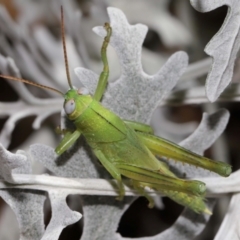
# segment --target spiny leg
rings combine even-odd
[[[186,149],[180,146],[165,139],[149,134],[141,132],[137,132],[137,134],[141,140],[150,151],[154,154],[179,161],[200,167],[217,173],[222,176],[229,176],[231,172],[231,167],[229,164],[222,162],[218,161],[214,161],[205,157],[201,156]]]
[[[195,180],[187,180],[176,178],[177,177],[168,176],[158,171],[154,171],[149,169],[147,169],[124,163],[118,164],[120,163],[115,163],[114,165],[118,170],[118,172],[122,175],[126,177],[145,184],[144,186],[148,186],[155,189],[168,190],[179,191],[184,192],[188,194],[199,196],[203,196],[205,194],[206,190],[206,186],[203,182]]]
[[[102,71],[98,81],[97,89],[96,90],[93,97],[95,100],[100,101],[104,92],[105,91],[109,75],[109,69],[107,57],[107,47],[109,43],[112,32],[112,29],[109,23],[105,23],[104,28],[106,29],[107,33],[106,37],[104,39],[103,44],[101,50],[101,58],[104,66],[103,67],[103,71]]]
[[[217,173],[222,176],[228,176],[231,172],[231,167],[229,164],[218,161],[214,161],[210,159],[201,156],[186,149],[182,148],[182,147],[167,140],[153,135],[149,130],[151,127],[145,124],[129,121],[125,121],[129,126],[136,130],[138,135],[145,145],[155,154],[161,157],[163,156],[167,158],[171,158],[177,161],[181,161],[190,164],[204,168]]]
[[[123,185],[121,175],[117,168],[110,162],[100,150],[95,149],[93,150],[96,156],[102,164],[111,175],[113,178],[117,180],[119,188],[119,197],[118,195],[117,200],[122,200],[125,194],[125,190]]]

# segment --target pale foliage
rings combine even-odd
[[[89,148],[81,138],[74,147],[60,157],[56,156],[53,148],[42,144],[35,144],[30,146],[28,151],[19,151],[15,154],[11,153],[5,149],[11,141],[11,134],[18,120],[31,115],[37,116],[32,127],[39,128],[43,120],[55,113],[61,111],[62,99],[55,98],[41,99],[34,97],[24,85],[17,83],[11,83],[21,99],[16,102],[0,103],[1,116],[9,116],[0,136],[1,144],[0,151],[0,195],[15,213],[19,226],[20,240],[31,239],[57,240],[63,229],[81,219],[82,214],[71,210],[66,203],[66,197],[72,194],[81,194],[84,214],[84,225],[82,239],[102,239],[106,240],[125,239],[116,233],[119,221],[124,212],[136,198],[136,194],[130,189],[126,188],[126,196],[122,202],[116,201],[114,197],[117,193],[114,187],[114,181],[98,179],[102,178],[109,179],[109,175],[96,161]],[[155,109],[161,105],[171,105],[208,102],[202,87],[191,87],[178,91],[178,87],[186,81],[193,80],[207,72],[210,64],[209,59],[188,66],[188,55],[183,52],[178,52],[169,57],[162,67],[156,69],[156,74],[150,75],[143,70],[141,58],[142,44],[148,29],[146,25],[141,24],[131,25],[122,11],[116,8],[109,7],[107,11],[113,31],[110,44],[116,52],[120,65],[121,74],[116,80],[109,83],[107,90],[102,101],[104,105],[123,118],[149,123]],[[3,74],[21,77],[18,67],[22,73],[42,84],[51,85],[48,81],[49,74],[53,86],[60,89],[67,89],[63,71],[64,69],[55,46],[60,44],[43,28],[34,29],[34,41],[28,39],[29,34],[28,30],[20,31],[23,24],[35,17],[33,11],[26,18],[21,20],[19,25],[11,20],[4,9],[0,7],[0,17],[6,24],[1,26],[2,36],[10,36],[17,39],[11,48],[6,40],[1,42],[1,50],[7,57],[0,56],[0,69]],[[216,1],[212,3],[204,0],[192,0],[191,3],[197,10],[205,12],[225,4],[229,6],[230,11],[223,26],[206,48],[206,52],[213,57],[214,61],[206,82],[206,93],[210,101],[215,101],[231,81],[234,63],[240,42],[238,38],[239,18],[235,13],[239,10],[240,4],[235,0]],[[219,197],[223,193],[235,192],[232,199],[228,212],[215,239],[223,239],[227,231],[231,239],[238,239],[239,233],[236,227],[239,223],[238,204],[239,194],[238,171],[227,179],[218,177],[210,172],[170,161],[170,166],[179,176],[196,177],[207,183],[209,196]],[[69,60],[76,65],[75,72],[81,83],[75,80],[73,84],[78,86],[82,84],[89,88],[90,92],[94,92],[99,75],[92,71],[79,65],[90,66],[93,62],[87,55],[78,33],[79,29],[76,22],[82,16],[79,12],[75,13],[73,5],[65,2],[66,13],[66,27],[69,31],[71,38],[67,38],[67,44],[73,57]],[[229,114],[227,110],[221,109],[212,114],[204,113],[199,127],[187,138],[179,143],[184,147],[201,154],[214,143],[224,130],[228,122]],[[146,20],[146,24],[157,31],[160,35],[165,34],[163,40],[171,46],[176,44],[173,36],[178,31],[185,32],[186,37],[181,37],[179,45],[184,45],[191,41],[191,36],[183,26],[166,12],[167,1],[162,1],[161,5],[164,9],[161,18],[169,23],[168,28],[163,24],[158,24],[157,1],[153,1],[145,14],[130,16],[131,5],[126,10],[127,16],[133,21],[140,18],[144,20],[144,15],[148,13],[154,17]],[[172,227],[155,236],[142,238],[146,240],[175,239],[192,239],[202,231],[208,222],[209,216],[196,214],[186,208]],[[173,132],[172,127],[181,136],[192,131],[193,125],[189,124],[183,128],[167,121],[162,118],[161,123],[166,131]],[[50,200],[52,215],[50,222],[45,230],[43,219],[43,205],[47,194]],[[32,162],[39,162],[58,177],[32,174]],[[237,84],[235,95],[231,94],[231,90],[226,91],[218,100],[239,101]],[[57,15],[56,10],[59,6],[58,1],[51,1],[50,7],[41,9],[41,14],[51,12]],[[165,59],[143,52],[143,57],[150,58],[162,64]],[[92,30],[101,37],[106,36],[103,27],[96,27]],[[46,64],[39,52],[33,49],[41,49],[44,55],[53,65]],[[207,204],[210,209],[214,206],[215,199],[209,199]],[[62,115],[62,126],[70,124]],[[139,11],[148,5],[143,1]],[[113,5],[121,4],[117,1],[113,1]],[[133,6],[139,1],[130,2]],[[15,66],[14,61],[15,57],[18,59]],[[176,91],[171,90],[177,85]],[[34,61],[30,58],[34,54]],[[94,67],[99,70],[99,65]]]

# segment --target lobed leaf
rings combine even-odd
[[[113,34],[110,44],[115,48],[120,61],[122,73],[121,77],[114,82],[109,84],[103,99],[103,104],[123,118],[148,123],[154,111],[162,99],[167,96],[187,67],[188,56],[183,52],[179,52],[173,55],[157,73],[151,76],[146,74],[142,69],[141,56],[142,44],[148,28],[142,24],[130,25],[125,16],[120,10],[113,8],[107,8],[113,30]],[[66,196],[77,192],[64,189],[56,189],[52,186],[42,191],[20,190],[21,194],[14,194],[14,190],[1,190],[0,194],[13,209],[19,221],[21,237],[31,237],[35,239],[48,239],[54,240],[58,238],[63,228],[81,219],[81,214],[71,211],[66,203]],[[44,145],[36,144],[31,146],[29,153],[34,160],[40,162],[56,175],[68,178],[78,177],[83,178],[109,178],[109,174],[95,160],[89,148],[80,139],[68,152],[59,157],[55,154],[54,149]],[[93,239],[97,238],[106,240],[125,239],[115,232],[123,212],[136,197],[125,197],[123,202],[117,202],[113,197],[101,196],[83,196],[84,225],[82,239]],[[212,115],[204,115],[199,128],[181,144],[193,151],[201,153],[212,144],[225,128],[229,115],[226,110],[222,110]],[[161,239],[192,239],[200,233],[208,221],[209,216],[198,215],[186,209],[173,226],[164,232],[153,237],[139,238],[144,240]],[[2,155],[0,159],[3,163],[4,169],[0,169],[2,177],[9,181],[14,181],[11,174],[13,168],[18,167],[22,173],[29,173],[29,167],[25,171],[20,168],[26,159],[30,163],[28,156],[11,154],[2,148]],[[86,69],[79,68],[74,70],[80,79],[93,93],[98,79],[98,74]],[[43,213],[42,209],[46,191],[48,192],[52,209],[52,218],[45,232],[43,228]],[[186,166],[182,167],[172,164],[173,169],[177,168],[179,174],[187,173],[187,176],[209,175],[208,173]],[[106,33],[102,27],[98,27],[93,30],[103,38]],[[214,201],[210,200],[207,205],[212,208]],[[39,224],[35,231],[35,222]],[[32,227],[26,230],[25,226]],[[13,164],[14,158],[17,164]],[[33,204],[37,197],[37,203]]]
[[[235,59],[240,47],[240,36],[239,32],[240,26],[240,17],[238,13],[240,6],[240,2],[236,0],[222,0],[218,1],[200,0],[189,0],[194,8],[199,11],[204,12],[212,11],[213,10],[224,5],[228,5],[228,13],[222,26],[218,32],[210,41],[207,45],[205,49],[206,53],[213,58],[212,68],[209,73],[206,82],[206,92],[208,99],[212,102],[214,102],[229,84],[232,79]]]

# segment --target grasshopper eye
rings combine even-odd
[[[89,90],[87,88],[83,87],[82,87],[78,89],[78,94],[81,95],[89,95]]]
[[[70,114],[74,112],[75,108],[75,102],[72,98],[71,100],[68,100],[64,105],[64,109],[66,113],[66,114]]]

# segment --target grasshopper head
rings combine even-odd
[[[64,107],[65,112],[70,120],[74,120],[79,116],[81,115],[83,111],[87,108],[92,101],[92,98],[90,94],[89,93],[88,89],[87,89],[83,87],[77,90],[75,89],[70,89],[64,96],[65,99],[63,107]]]

